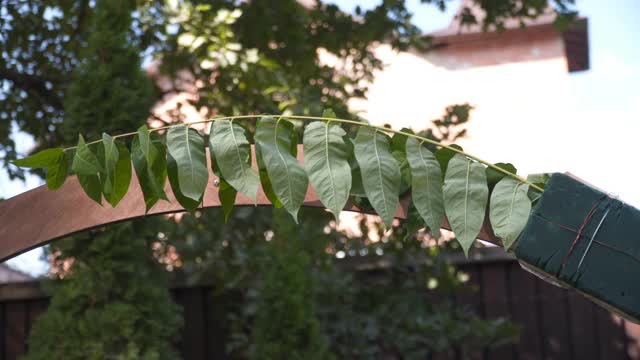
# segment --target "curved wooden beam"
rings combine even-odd
[[[84,192],[75,176],[69,178],[59,190],[51,191],[44,185],[16,196],[0,203],[0,261],[2,261],[66,236],[94,228],[147,216],[183,212],[184,210],[176,200],[168,183],[165,188],[169,201],[159,201],[146,215],[144,198],[137,179],[134,173],[129,190],[117,207],[101,206],[90,199]],[[201,208],[213,208],[221,206],[218,197],[218,190],[213,181],[209,181]],[[310,207],[323,207],[314,190],[309,185],[303,206]],[[405,219],[410,197],[402,198],[396,213],[396,218]],[[490,228],[486,223],[479,238],[498,243]],[[236,206],[254,206],[253,201],[239,193],[236,200]],[[263,190],[259,188],[256,205],[271,205]],[[352,204],[347,204],[345,211],[364,212]],[[302,162],[303,154],[302,146],[299,145],[298,158]],[[209,166],[210,179],[216,179]],[[444,228],[449,229],[448,223],[445,218]],[[254,167],[258,168],[253,155]]]

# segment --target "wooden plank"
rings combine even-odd
[[[510,310],[511,302],[507,280],[507,275],[508,268],[498,262],[492,264],[486,264],[483,269],[482,274],[483,299],[485,311],[485,316],[488,319],[503,318],[511,318]],[[499,347],[495,347],[487,349],[487,358],[498,360],[510,360],[514,358],[513,349],[512,345],[504,345]]]
[[[596,314],[599,343],[600,345],[600,359],[606,360],[611,359],[625,359],[626,354],[623,323],[621,318],[619,316],[609,312],[600,306],[593,305]]]
[[[478,315],[483,317],[484,313],[482,291],[482,269],[484,265],[476,264],[468,264],[457,267],[462,271],[468,275],[469,279],[467,285],[463,291],[458,291],[455,297],[456,305],[459,307],[467,307]],[[471,352],[461,348],[460,354],[459,354],[462,359],[479,360],[483,359],[483,351],[475,351]]]
[[[578,293],[573,291],[568,291],[568,306],[571,320],[572,338],[571,342],[575,359],[594,360],[599,360],[599,348],[598,344],[599,340],[596,332],[597,328],[594,322],[593,304]]]
[[[518,360],[537,360],[542,358],[542,345],[540,329],[541,327],[541,315],[539,311],[540,305],[535,283],[538,279],[534,276],[521,268],[518,263],[512,263],[509,268],[510,274],[509,281],[511,285],[512,299],[512,321],[522,326],[519,342],[515,346]]]
[[[5,305],[4,303],[0,303],[0,360],[5,360],[6,358],[6,342],[7,328],[5,312]]]
[[[26,348],[28,351],[29,345],[28,340],[33,326],[37,320],[41,315],[45,313],[49,305],[49,300],[45,298],[46,299],[42,299],[32,300],[28,301],[28,310],[26,328],[27,337],[26,344]]]
[[[26,344],[27,332],[26,325],[28,318],[27,306],[22,302],[7,302],[5,305],[5,327],[6,331],[5,338],[5,352],[7,360],[13,360],[18,358],[26,352]]]
[[[625,332],[626,346],[627,358],[633,360],[640,359],[640,324],[636,324],[629,321],[625,321]]]
[[[184,323],[180,346],[182,358],[196,360],[207,359],[206,353],[207,349],[205,333],[206,330],[205,319],[203,312],[203,298],[202,294],[198,288],[185,288],[174,290],[175,297],[175,301],[183,307],[183,317]]]
[[[573,359],[572,349],[570,345],[570,327],[567,321],[568,308],[566,298],[566,290],[560,288],[540,280],[536,281],[540,298],[542,318],[543,359],[554,359],[569,360]]]

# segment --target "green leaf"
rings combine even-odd
[[[103,196],[112,207],[116,207],[117,205],[126,194],[130,186],[132,170],[131,167],[131,157],[128,149],[122,143],[116,143],[105,138],[102,142],[107,142],[105,145],[105,174],[101,177],[103,184]],[[112,157],[117,154],[116,158]]]
[[[402,181],[400,193],[404,193],[405,191],[409,189],[411,182],[411,173],[409,165],[407,159],[406,148],[406,144],[408,137],[403,134],[395,133],[391,139],[391,148],[392,154],[397,161],[400,167]],[[413,134],[412,130],[408,128],[402,128],[401,131],[407,133]]]
[[[343,138],[347,133],[337,124],[331,124],[327,122],[313,122],[306,127],[303,138],[304,150],[304,165],[310,181],[322,204],[331,211],[336,219],[347,202],[352,184],[351,171],[348,160],[349,156],[349,149]]]
[[[527,195],[529,185],[523,183],[509,177],[504,177],[495,187],[492,193],[490,203],[490,219],[495,235],[502,239],[505,250],[509,249],[518,237],[525,225],[529,217],[531,210],[531,202]]]
[[[65,156],[65,151],[59,147],[54,149],[46,149],[26,158],[14,160],[13,163],[14,165],[22,167],[35,168],[46,168],[55,165],[60,161],[61,157]]]
[[[93,175],[97,174],[103,170],[97,158],[86,143],[80,134],[75,155],[72,164],[72,169],[76,174],[85,175]]]
[[[142,125],[137,131],[136,137],[138,141],[139,148],[147,163],[152,165],[160,155],[157,145],[158,141],[157,137],[152,138],[148,128],[146,125]]]
[[[532,183],[538,186],[544,190],[545,187],[551,176],[549,173],[542,173],[538,174],[531,174],[527,176],[527,180]],[[532,187],[529,187],[528,196],[532,203],[534,203],[538,201],[542,194],[540,191]]]
[[[157,137],[151,138],[145,125],[138,130],[138,133],[132,142],[132,158],[133,164],[145,201],[145,208],[147,213],[159,200],[168,200],[164,188],[166,181],[167,174],[166,161],[166,152],[163,145]]]
[[[435,152],[435,156],[440,164],[443,177],[446,173],[447,168],[449,161],[458,153],[448,148],[440,148]],[[449,147],[457,149],[461,151],[464,149],[458,145],[452,144],[454,145],[448,145]]]
[[[292,153],[292,146],[295,146],[295,130],[290,122],[280,119],[276,120],[271,117],[262,117],[257,124],[256,141],[260,147],[263,160],[275,194],[284,207],[293,217],[297,222],[297,214],[304,200],[308,186],[307,176],[303,168]]]
[[[104,149],[102,159],[103,163],[104,175],[102,179],[103,181],[103,192],[106,197],[112,198],[112,195],[115,191],[114,184],[115,180],[114,176],[116,173],[116,168],[120,155],[117,146],[112,137],[105,133],[103,133],[102,142]]]
[[[544,189],[547,182],[550,180],[551,176],[549,173],[541,173],[537,174],[531,174],[527,176],[527,180],[531,182]]]
[[[54,162],[49,164],[46,168],[46,181],[47,187],[51,190],[55,190],[59,188],[64,184],[66,180],[68,175],[69,159],[67,153],[63,151],[61,154],[58,154],[58,159]]]
[[[180,126],[170,127],[167,134],[167,144],[168,152],[175,161],[177,168],[177,176],[174,180],[179,185],[180,193],[186,197],[199,203],[202,198],[208,182],[208,172],[205,146],[205,142],[203,138],[196,130],[192,129],[185,125],[178,125]]]
[[[486,170],[487,181],[490,188],[492,188],[503,178],[507,175],[492,168],[487,167]],[[507,163],[497,163],[493,165],[498,167],[514,174],[517,174],[517,170],[513,164]]]
[[[399,165],[391,153],[390,148],[390,142],[388,136],[377,130],[366,126],[363,126],[359,128],[355,141],[355,156],[360,168],[363,183],[368,200],[376,211],[381,217],[385,225],[390,228],[398,207],[398,196],[400,188],[401,178]]]
[[[22,167],[35,168],[44,168],[46,173],[46,182],[48,189],[55,190],[62,186],[66,180],[68,173],[69,160],[66,152],[60,148],[56,148],[54,149],[47,149],[39,152],[29,157],[13,161],[14,165]]]
[[[225,223],[227,222],[234,207],[237,194],[237,190],[234,189],[224,178],[221,173],[211,146],[209,148],[210,152],[211,166],[213,172],[218,178],[219,183],[218,186],[218,198],[220,202],[221,206],[223,210]]]
[[[419,140],[411,138],[406,141],[406,153],[411,172],[412,186],[412,200],[420,215],[433,234],[434,238],[439,239],[440,235],[440,228],[443,222],[444,214],[443,186],[442,181],[441,167],[432,152],[427,149]]]
[[[322,115],[323,118],[338,118],[333,110],[334,109],[326,108],[328,109],[324,109]]]
[[[202,201],[202,198],[194,200],[182,194],[179,183],[178,166],[177,161],[170,155],[172,154],[167,154],[167,172],[169,181],[174,195],[179,204],[185,209],[191,213],[195,212],[195,211],[200,205]]]
[[[245,129],[238,124],[228,120],[218,120],[212,123],[209,145],[210,150],[214,156],[221,174],[225,181],[238,191],[242,193],[255,202],[260,181],[258,174],[252,167],[251,160],[251,146],[245,134]]]
[[[220,203],[223,210],[225,223],[227,222],[234,207],[237,194],[237,191],[228,183],[222,178],[219,179],[220,182],[218,190],[218,194]]]
[[[98,175],[88,175],[78,174],[77,176],[79,183],[88,197],[95,201],[97,203],[102,206],[102,184]]]
[[[256,158],[259,170],[259,176],[262,188],[267,198],[272,204],[276,208],[282,208],[283,206],[275,194],[269,177],[261,154],[260,147],[258,143],[255,144]]]
[[[482,227],[485,215],[488,195],[485,168],[480,164],[470,160],[463,156],[458,154],[449,161],[444,184],[445,211],[451,226],[466,255],[474,242]]]
[[[355,150],[354,152],[355,145],[353,139],[349,138],[347,142],[346,142],[350,156],[349,157],[349,162],[351,169],[351,173],[352,183],[350,193],[353,196],[362,198],[366,197],[366,195],[362,181],[362,177],[361,173],[360,168],[355,157]]]

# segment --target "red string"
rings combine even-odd
[[[576,236],[562,262],[559,272],[561,272],[567,263],[570,256],[574,250],[576,245],[581,237],[584,230],[586,226],[589,222],[595,213],[597,207],[602,200],[608,197],[606,194],[601,197],[595,202],[585,218],[578,231]]]
[[[587,215],[579,231],[570,227],[560,223],[555,222],[539,214],[534,213],[534,217],[535,216],[546,222],[566,230],[577,234],[576,238],[573,243],[571,248],[568,253],[565,257],[562,266],[561,271],[575,246],[575,245],[582,234],[583,229],[586,225],[590,219],[594,215],[595,209],[600,202],[607,196],[603,196],[603,198],[598,199],[594,205],[591,210]],[[614,246],[600,241],[594,238],[593,242],[609,249],[631,257],[634,261],[640,262],[640,258],[634,255],[629,253],[623,249],[618,248]]]
[[[574,233],[576,233],[579,231],[563,224],[552,221],[543,216],[540,215],[536,213],[533,215],[541,219],[546,222],[556,226]]]

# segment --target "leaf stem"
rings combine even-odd
[[[365,126],[383,131],[402,135],[416,139],[439,147],[444,148],[478,162],[503,174],[528,185],[532,188],[540,192],[544,192],[544,189],[522,177],[480,158],[451,146],[417,135],[381,126],[373,125],[358,121],[345,119],[298,115],[282,115],[260,114],[258,115],[248,115],[226,116],[215,117],[204,120],[193,122],[169,125],[150,129],[149,132],[165,130],[175,126],[184,125],[190,126],[198,124],[209,123],[219,120],[255,119],[267,116],[277,117],[295,120],[335,122],[360,126]],[[132,136],[137,134],[137,132],[130,132],[113,136],[112,139]],[[86,143],[86,145],[96,144],[102,142],[101,139]],[[77,146],[65,148],[64,151],[74,150]]]

